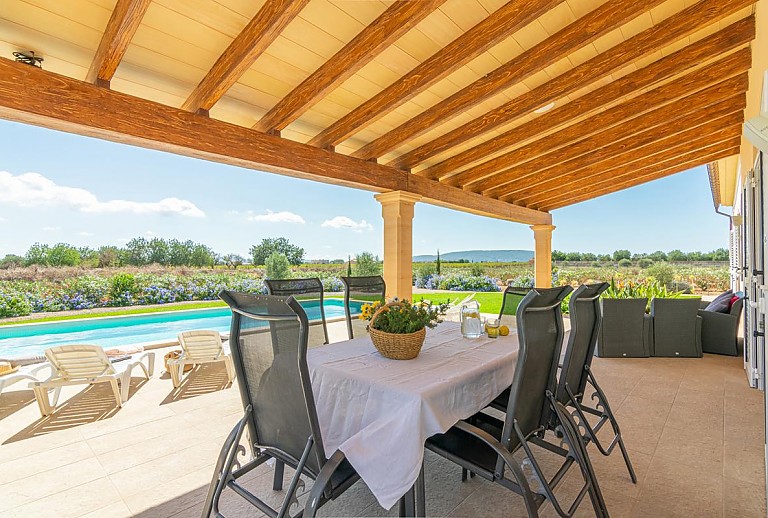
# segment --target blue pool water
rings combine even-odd
[[[232,314],[228,307],[207,309],[167,312],[139,315],[83,319],[35,324],[25,324],[9,326],[0,326],[0,357],[10,357],[40,354],[48,347],[74,343],[99,345],[105,348],[128,345],[175,341],[178,334],[183,331],[206,329],[229,333]],[[327,320],[344,316],[343,301],[336,299],[324,300],[324,309]],[[320,319],[319,301],[301,301],[310,320]],[[351,302],[353,312],[358,311],[361,304]]]

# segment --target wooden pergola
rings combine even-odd
[[[374,191],[383,208],[385,275],[392,295],[410,296],[413,205],[419,201],[531,225],[536,238],[536,285],[550,284],[552,210],[661,178],[697,166],[719,162],[723,171],[742,150],[741,128],[750,100],[760,88],[751,45],[765,19],[765,0],[362,0],[3,0],[0,12],[0,114],[2,118],[245,167]],[[44,58],[43,69],[13,61],[12,52],[32,50]]]

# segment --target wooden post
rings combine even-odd
[[[382,204],[382,215],[384,222],[383,238],[384,242],[384,277],[387,289],[386,294],[388,298],[394,297],[412,299],[412,224],[415,203],[422,197],[402,191],[394,191],[376,195],[375,198]]]
[[[552,232],[556,227],[552,225],[533,225],[529,228],[533,229],[535,242],[535,287],[548,288],[552,286]]]

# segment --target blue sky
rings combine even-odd
[[[250,246],[263,238],[283,236],[305,248],[308,258],[338,258],[364,251],[382,254],[382,229],[380,206],[369,192],[284,177],[0,120],[0,258],[8,253],[23,254],[31,244],[65,242],[80,246],[121,245],[136,236],[187,239],[205,243],[218,252],[246,255]],[[637,252],[661,249],[706,250],[727,246],[728,220],[714,212],[705,168],[699,168],[659,181],[553,212],[555,250],[607,253],[623,247]],[[532,233],[526,225],[484,218],[421,203],[416,206],[414,225],[414,255],[473,249],[533,249]]]

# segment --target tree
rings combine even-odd
[[[154,238],[149,241],[147,246],[148,250],[148,260],[150,264],[168,265],[172,264],[170,260],[170,248],[168,243],[164,239],[158,238]]]
[[[566,256],[567,255],[563,252],[558,250],[553,250],[552,253],[552,261],[564,261]]]
[[[150,258],[149,242],[145,239],[140,237],[131,239],[126,245],[123,251],[123,263],[133,266],[141,266],[149,264]]]
[[[628,250],[623,249],[621,250],[617,250],[613,252],[613,260],[615,261],[619,261],[622,259],[631,259],[631,252]]]
[[[76,266],[80,264],[81,258],[79,251],[74,246],[64,243],[58,243],[51,248],[48,253],[48,263],[52,266]]]
[[[582,258],[580,253],[578,252],[569,252],[565,254],[565,259],[566,261],[577,262],[581,261]]]
[[[602,262],[607,262],[611,261],[611,256],[607,254],[601,254],[597,256],[597,260],[601,261]]]
[[[225,265],[229,268],[235,269],[243,264],[245,260],[243,257],[237,254],[232,253],[224,256],[223,259]]]
[[[97,264],[99,268],[111,267],[118,266],[120,262],[120,252],[118,248],[113,246],[102,246],[98,251],[98,262]]]
[[[189,266],[206,267],[213,267],[215,260],[215,255],[212,249],[202,244],[192,244],[192,247],[190,257],[188,264]]]
[[[356,256],[356,262],[354,272],[356,276],[364,276],[381,275],[382,271],[382,265],[378,256],[376,256],[370,252],[362,252]]]
[[[5,269],[19,267],[23,266],[25,261],[24,257],[13,254],[7,254],[0,262],[0,269]]]
[[[438,248],[437,252],[436,261],[436,272],[439,276],[441,273],[441,266],[440,253]]]
[[[669,261],[674,261],[676,262],[685,261],[688,259],[686,254],[678,249],[677,249],[670,251],[667,255],[668,262]]]
[[[347,277],[351,277],[352,275],[352,267],[351,256],[348,256],[347,267]]]
[[[39,243],[35,243],[30,247],[25,255],[25,265],[40,265],[44,266],[49,264],[48,254],[50,249],[48,245]]]
[[[597,258],[596,254],[587,252],[581,254],[581,260],[584,261],[595,261],[598,259]]]
[[[713,262],[714,261],[729,261],[730,258],[728,250],[724,248],[719,248],[711,252]]]
[[[662,251],[656,251],[648,255],[648,258],[655,262],[663,261],[667,261],[668,257],[666,253]]]
[[[298,265],[302,263],[306,251],[302,248],[289,242],[285,237],[278,238],[264,238],[259,245],[252,246],[250,250],[254,265],[262,265],[266,264],[266,258],[275,252],[282,253],[292,265]]]
[[[266,278],[271,280],[276,279],[287,279],[291,277],[291,268],[289,260],[284,254],[278,252],[274,252],[265,259],[266,273]]]

